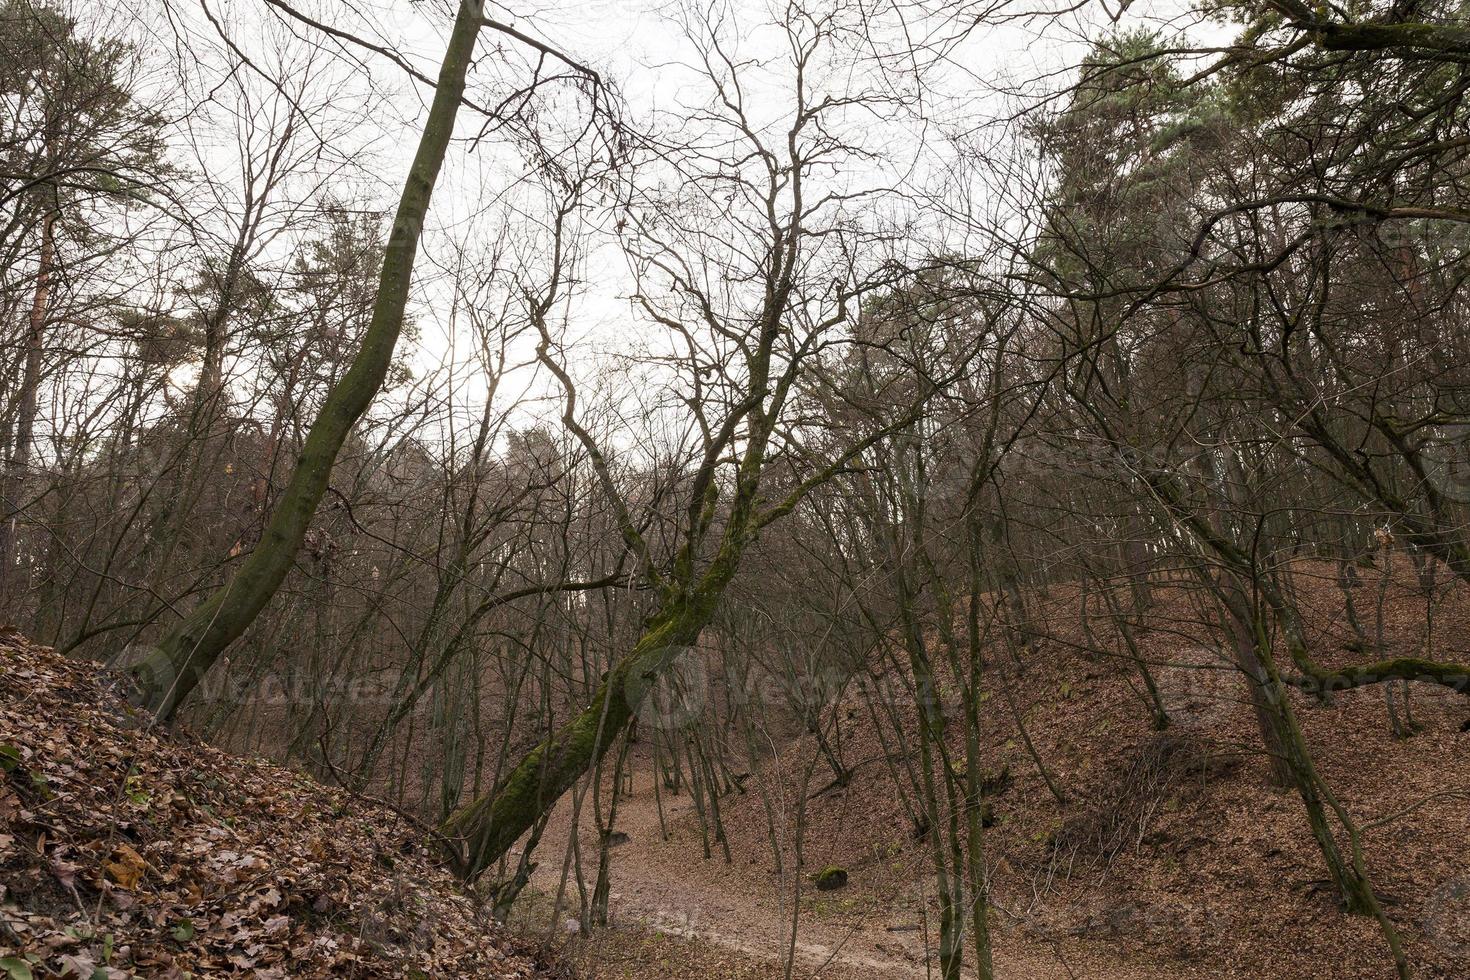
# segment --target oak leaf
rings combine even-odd
[[[132,847],[125,843],[121,843],[114,848],[109,859],[103,862],[103,868],[108,878],[125,890],[133,890],[142,879],[147,863]]]

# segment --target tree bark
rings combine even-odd
[[[326,488],[335,459],[350,430],[376,396],[388,372],[401,327],[419,238],[437,177],[446,154],[482,19],[477,4],[465,0],[459,7],[440,72],[430,112],[398,206],[384,258],[370,324],[352,366],[328,395],[307,437],[288,484],[259,543],[232,578],[179,624],[144,661],[134,667],[141,702],[161,721],[168,721],[228,645],[244,632],[276,592],[290,568]]]
[[[687,596],[671,602],[648,622],[632,652],[608,673],[587,708],[529,752],[492,792],[472,802],[444,824],[444,835],[465,841],[460,872],[472,880],[497,861],[588,769],[597,764],[639,708],[636,700],[685,648],[692,646],[711,617],[729,578],[705,580]]]
[[[0,609],[8,608],[15,581],[15,535],[24,477],[29,468],[38,408],[46,319],[54,260],[54,231],[56,212],[49,209],[41,224],[35,289],[29,319],[14,438],[5,467],[3,494],[4,518],[0,526]]]

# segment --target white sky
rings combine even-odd
[[[184,160],[226,187],[223,195],[200,188],[194,202],[215,248],[227,243],[239,211],[241,107],[246,105],[258,121],[283,118],[284,103],[271,89],[277,82],[311,111],[299,172],[276,190],[280,203],[267,220],[288,229],[294,208],[327,192],[370,209],[391,210],[417,141],[430,93],[385,57],[325,39],[314,29],[285,18],[263,0],[170,0],[165,7],[139,0],[131,11],[93,7],[90,0],[77,9],[106,21],[128,18],[160,61],[193,65],[185,77],[157,74],[160,98],[177,112],[179,129],[202,148]],[[1082,39],[1114,19],[1119,8],[1099,2],[1054,18],[1007,19],[974,7],[925,3],[874,8],[875,35],[903,27],[912,37],[980,19],[946,61],[926,75],[926,102],[935,124],[922,132],[912,120],[872,120],[861,135],[884,155],[867,166],[901,172],[917,186],[937,178],[954,160],[955,149],[943,137],[973,129],[1017,104],[997,87],[1025,85],[1034,93],[1058,87],[1086,47]],[[448,268],[462,249],[471,266],[541,224],[540,199],[524,185],[525,163],[505,142],[471,140],[483,121],[461,110],[459,139],[450,149],[416,270],[415,316],[423,338],[411,357],[423,376],[446,362],[464,364],[470,349],[463,316],[451,316],[453,292]],[[686,67],[693,50],[677,25],[685,3],[631,0],[544,0],[533,6],[489,9],[490,14],[596,68],[621,94],[631,120],[652,127],[708,95]],[[452,14],[449,0],[352,2],[294,0],[293,7],[309,16],[393,50],[430,78],[436,74]],[[590,367],[602,353],[635,347],[648,333],[625,299],[631,282],[613,235],[594,246],[567,327],[573,358]],[[782,19],[786,5],[766,0],[727,0],[712,7],[726,11],[742,55],[765,62],[764,82],[752,87],[753,110],[777,124],[788,101],[779,69],[779,40],[761,26]],[[529,51],[511,39],[486,31],[479,44],[483,70],[475,72],[470,97],[489,101],[527,75]],[[1167,26],[1183,4],[1172,1],[1130,9],[1123,21]],[[984,170],[976,170],[966,191],[984,208],[990,194]],[[267,246],[266,257],[288,255],[295,241],[289,229]],[[485,382],[478,371],[456,371],[470,401]],[[1058,0],[1023,0],[1034,8]],[[259,68],[238,67],[241,55]]]

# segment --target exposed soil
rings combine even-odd
[[[618,825],[631,839],[615,849],[611,906],[616,926],[642,928],[688,942],[665,949],[680,964],[669,976],[685,976],[682,949],[710,944],[765,963],[782,963],[790,951],[791,875],[779,875],[751,859],[745,866],[725,865],[720,857],[702,861],[693,805],[686,794],[665,799],[665,821],[671,830],[669,840],[662,840],[651,774],[637,772],[633,792],[623,797]],[[797,976],[854,979],[868,977],[920,978],[933,975],[925,966],[925,929],[934,930],[933,909],[926,925],[913,894],[869,888],[856,892],[821,893],[804,880],[795,954]],[[1018,980],[1046,980],[1056,977],[1160,979],[1197,975],[1176,969],[1124,963],[1111,957],[1105,949],[1059,948],[1018,935],[996,952],[997,975]],[[569,802],[557,811],[542,842],[544,863],[532,881],[543,897],[554,893],[559,885],[560,857],[568,843],[572,808]],[[583,826],[582,853],[595,856],[595,836]],[[904,880],[923,873],[910,858],[901,861]],[[582,967],[588,976],[599,976],[595,962]]]
[[[1068,801],[1058,805],[1036,769],[999,697],[987,701],[985,744],[994,752],[988,772],[1008,767],[1013,780],[993,801],[998,820],[987,836],[997,971],[1004,978],[1169,977],[1375,978],[1395,975],[1386,944],[1374,920],[1340,912],[1296,794],[1272,788],[1242,681],[1182,590],[1161,585],[1138,640],[1158,677],[1172,721],[1166,732],[1152,730],[1134,665],[1083,647],[1120,645],[1101,628],[1089,642],[1080,623],[1078,594],[1062,589],[1034,599],[1033,614],[1048,632],[1011,677],[1028,733]],[[1421,683],[1412,688],[1413,738],[1391,735],[1383,685],[1335,695],[1329,703],[1293,695],[1303,727],[1325,780],[1362,829],[1368,868],[1388,915],[1402,934],[1417,977],[1470,976],[1470,706],[1463,694]],[[631,839],[614,849],[612,914],[616,920],[777,962],[787,954],[792,888],[790,839],[799,774],[816,749],[801,735],[758,764],[744,791],[724,798],[723,815],[733,859],[727,866],[716,843],[708,860],[688,794],[664,797],[668,841],[660,834],[648,744],[633,751],[634,791],[624,797],[617,826]],[[799,976],[926,976],[924,949],[934,949],[936,914],[925,846],[916,840],[879,746],[855,704],[845,705],[844,756],[856,768],[851,783],[810,800],[796,961]],[[1435,607],[1432,637],[1418,585],[1404,576],[1391,581],[1384,600],[1385,654],[1432,653],[1442,659],[1470,662],[1470,607],[1462,587]],[[1357,662],[1330,566],[1303,564],[1300,585],[1318,659],[1328,664]],[[554,894],[570,829],[572,804],[564,800],[544,838],[535,888]],[[787,874],[775,874],[762,792],[778,809]],[[809,876],[830,863],[849,870],[850,885],[835,892],[815,892]],[[582,851],[589,881],[595,870],[596,841],[584,816]],[[1358,598],[1372,616],[1377,596],[1365,585]],[[831,778],[819,765],[807,789],[816,790]]]
[[[323,787],[298,773],[149,730],[100,684],[98,671],[8,637],[0,638],[0,913],[0,958],[31,956],[38,976],[270,976],[531,977],[542,968],[455,886],[421,830],[388,809]],[[1255,977],[1336,980],[1394,975],[1378,924],[1339,911],[1296,795],[1268,786],[1268,768],[1242,681],[1184,589],[1160,584],[1136,639],[1158,678],[1171,723],[1162,733],[1151,726],[1136,668],[1100,619],[1085,630],[1079,593],[1060,588],[1028,599],[1043,638],[1016,663],[994,657],[991,669],[1010,683],[1028,735],[1066,801],[1055,800],[998,692],[983,699],[986,772],[1010,775],[990,801],[996,818],[986,840],[997,975],[1008,980]],[[561,801],[547,830],[517,928],[558,951],[561,969],[585,978],[779,978],[791,949],[792,894],[799,888],[796,977],[932,977],[937,915],[929,859],[863,704],[851,690],[834,706],[850,782],[838,786],[800,725],[772,716],[766,752],[751,760],[732,731],[718,731],[742,787],[720,801],[731,860],[702,830],[687,787],[656,796],[651,731],[632,748],[632,789],[623,795],[616,828],[628,838],[613,849],[612,929],[572,935],[578,888],[569,879],[559,913],[550,916],[572,834],[574,798]],[[1463,693],[1415,684],[1412,738],[1391,734],[1383,686],[1294,703],[1324,778],[1361,828],[1371,878],[1420,978],[1470,977],[1470,707]],[[1470,662],[1470,599],[1460,585],[1444,590],[1430,617],[1418,584],[1400,576],[1382,593],[1384,652]],[[1330,567],[1302,564],[1299,585],[1316,656],[1327,665],[1361,661]],[[587,796],[579,844],[588,888],[597,860]],[[829,864],[848,872],[845,887],[818,892],[811,877]],[[795,873],[795,817],[805,797],[804,867]],[[1360,615],[1377,617],[1371,573],[1359,593]]]

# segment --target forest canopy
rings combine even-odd
[[[663,794],[689,800],[687,845],[728,866],[757,840],[777,914],[766,956],[794,976],[809,890],[864,889],[857,849],[880,869],[907,853],[919,896],[873,898],[875,909],[923,911],[922,961],[944,977],[1004,975],[1009,937],[1030,935],[1055,889],[1115,896],[1107,873],[1155,846],[1154,883],[1182,868],[1157,815],[1216,805],[1260,819],[1262,873],[1317,881],[1276,889],[1317,935],[1351,928],[1379,974],[1459,976],[1470,948],[1464,841],[1425,857],[1411,842],[1466,832],[1470,499],[1470,6],[1461,0],[1308,6],[1295,0],[1066,4],[995,2],[566,4],[525,11],[472,0],[350,6],[282,0],[171,0],[158,6],[3,0],[0,30],[0,621],[65,657],[102,663],[140,723],[286,763],[398,811],[498,920],[535,895],[587,937],[617,917],[618,814],[655,813],[639,834],[673,840]],[[883,836],[841,819],[835,839],[809,835],[839,799],[893,819]],[[1249,909],[1253,887],[1216,869],[1198,877]],[[1399,782],[1368,786],[1366,752]],[[1163,920],[1194,900],[1180,878]]]

